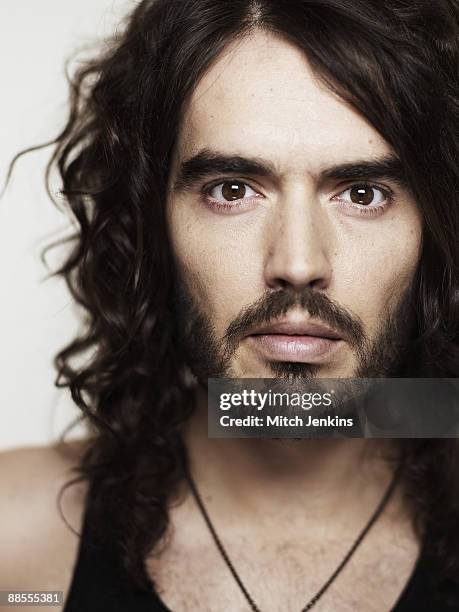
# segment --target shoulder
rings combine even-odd
[[[74,441],[46,447],[21,448],[0,453],[0,515],[2,519],[0,523],[0,574],[2,578],[1,588],[12,589],[16,587],[44,590],[54,585],[58,587],[70,575],[79,540],[77,535],[80,531],[87,485],[83,482],[69,486],[63,493],[59,504],[59,495],[64,485],[78,476],[75,471],[87,445],[86,441]]]
[[[78,465],[88,442],[79,440],[45,447],[28,447],[0,452],[0,485],[2,493],[0,499],[2,517],[10,515],[12,519],[18,510],[27,509],[27,514],[33,521],[33,515],[43,509],[50,503],[57,503],[56,495],[62,486],[77,475],[74,470]]]

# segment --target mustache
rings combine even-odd
[[[224,340],[229,354],[233,353],[241,339],[248,334],[254,327],[271,322],[284,315],[291,309],[299,307],[315,319],[319,319],[338,332],[353,346],[359,347],[367,342],[363,323],[359,317],[335,302],[329,297],[310,288],[306,287],[302,292],[279,290],[265,293],[253,304],[247,307],[230,323],[224,336]]]

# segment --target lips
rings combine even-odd
[[[337,340],[342,338],[339,334],[326,326],[325,325],[311,322],[293,321],[285,321],[271,324],[260,327],[255,330],[252,335],[267,334],[298,335],[303,336],[310,336],[326,338]]]
[[[262,326],[256,329],[247,339],[259,354],[266,359],[274,361],[280,361],[320,363],[327,360],[336,349],[341,345],[342,337],[336,332],[325,325],[308,321],[284,321]]]

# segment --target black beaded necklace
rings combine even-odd
[[[311,609],[328,588],[342,570],[357,548],[381,514],[388,502],[398,481],[399,471],[396,470],[392,479],[375,511],[367,523],[358,536],[349,550],[335,570],[325,583],[313,597],[308,602],[302,609],[301,612],[305,612]],[[215,543],[226,564],[249,604],[251,608],[254,612],[261,612],[259,608],[249,593],[236,570],[227,553],[211,521],[191,474],[187,471],[186,475],[189,483],[190,489]]]

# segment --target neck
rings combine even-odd
[[[358,524],[368,517],[368,509],[376,506],[393,477],[394,464],[386,459],[395,456],[397,449],[393,440],[347,438],[337,439],[276,440],[266,439],[208,439],[207,428],[207,396],[205,390],[200,387],[197,391],[197,408],[189,423],[185,438],[190,460],[191,472],[202,494],[211,497],[215,512],[227,513],[229,508],[240,516],[253,516],[254,511],[267,508],[276,516],[283,514],[291,520],[295,513],[307,514],[308,520],[321,522],[336,513],[337,507]],[[403,510],[400,497],[396,512],[400,514]]]

